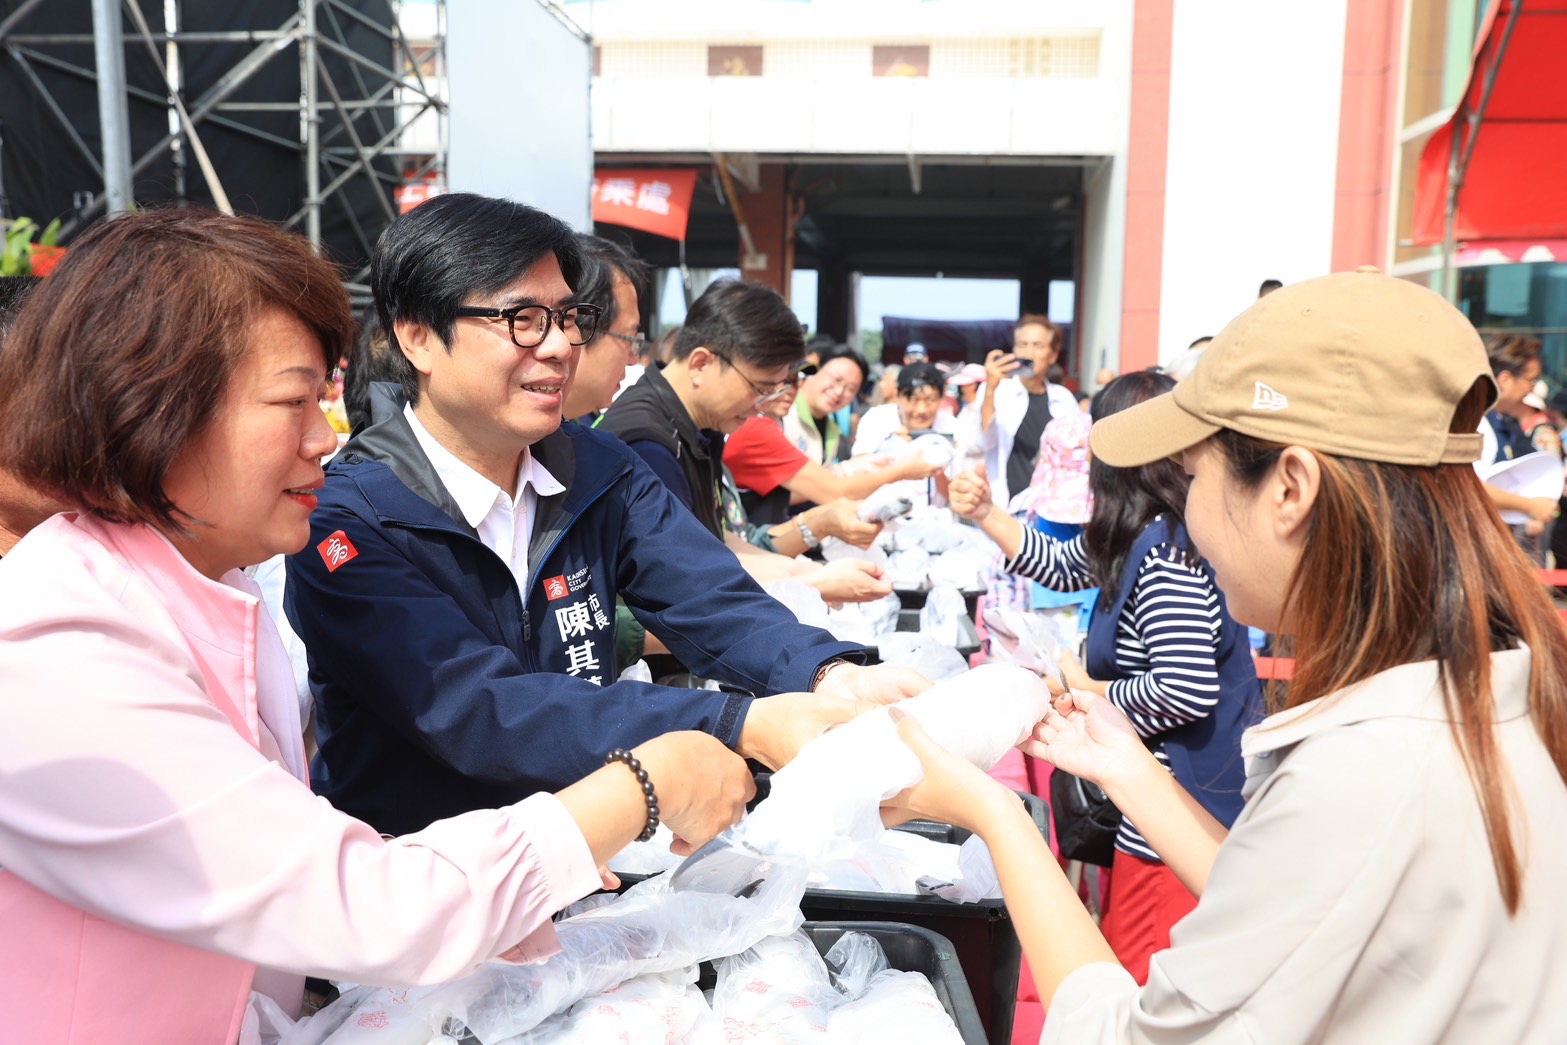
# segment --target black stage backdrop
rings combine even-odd
[[[90,0],[49,0],[26,14],[0,42],[0,179],[10,216],[26,215],[44,224],[56,216],[69,224],[83,204],[103,193],[102,179],[67,131],[67,125],[96,160],[102,154],[92,44],[18,43],[16,36],[93,32]],[[234,209],[280,222],[289,218],[304,204],[305,167],[298,112],[217,112],[197,122],[197,131]],[[123,25],[132,164],[170,132],[164,83],[134,25],[126,18]],[[387,221],[368,178],[357,174],[322,208],[322,236],[331,257],[354,268],[366,261],[365,241],[372,244]],[[180,0],[180,28],[187,32],[276,31],[298,10],[297,0]],[[347,47],[383,68],[395,69],[392,42],[340,8],[348,8],[379,26],[391,25],[388,0],[348,0],[318,5],[318,29],[325,38],[346,38]],[[182,43],[183,101],[193,115],[201,98],[265,42]],[[178,174],[171,149],[165,148],[135,176],[133,190],[138,205],[153,205],[179,199],[210,205],[213,198],[188,148],[183,179]],[[293,43],[268,51],[264,63],[225,101],[297,104],[302,94],[299,46]],[[322,48],[323,62],[344,100],[364,99],[386,84],[384,78]],[[324,88],[320,91],[323,151],[350,145]],[[355,125],[362,143],[371,147],[392,127],[390,109],[360,115]],[[162,53],[163,5],[162,0],[141,0],[142,11]],[[0,24],[21,7],[21,0],[0,0]],[[398,173],[394,160],[381,158],[376,167],[390,177]],[[329,183],[339,167],[323,169],[321,185]],[[390,196],[390,183],[378,189]]]

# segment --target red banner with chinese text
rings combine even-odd
[[[429,199],[447,192],[447,188],[433,182],[421,181],[406,184],[398,188],[394,194],[399,213],[404,215]]]
[[[685,238],[697,172],[689,169],[652,169],[618,170],[595,172],[592,195],[592,221],[624,226],[678,240]]]

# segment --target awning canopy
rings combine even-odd
[[[1447,233],[1450,208],[1453,241],[1567,238],[1567,189],[1562,181],[1567,168],[1567,0],[1496,0],[1481,27],[1469,82],[1450,122],[1432,135],[1420,158],[1412,227],[1412,242],[1423,245],[1443,243]]]

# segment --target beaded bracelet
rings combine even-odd
[[[635,841],[644,842],[652,838],[660,821],[660,812],[654,786],[637,758],[625,749],[616,749],[605,755],[605,765],[622,762],[633,772],[642,790],[647,807],[647,818],[645,828]]]

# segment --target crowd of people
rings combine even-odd
[[[372,259],[373,315],[356,324],[336,270],[299,238],[263,222],[190,208],[138,212],[87,229],[46,280],[0,279],[0,674],[6,694],[0,780],[0,1040],[232,1043],[254,990],[299,1015],[310,977],[399,986],[443,982],[489,961],[536,962],[558,949],[551,916],[612,880],[608,857],[666,823],[686,853],[740,820],[759,766],[777,770],[824,730],[931,685],[799,620],[760,585],[789,576],[838,603],[885,598],[892,585],[872,562],[812,559],[827,538],[867,547],[885,525],[857,511],[864,497],[898,483],[976,526],[997,545],[993,600],[1020,584],[1101,591],[1053,704],[1023,752],[1100,787],[1121,813],[1100,921],[1012,794],[902,720],[925,779],[887,802],[888,821],[930,816],[984,837],[1047,1012],[1045,1041],[1554,1041],[1567,909],[1553,885],[1567,860],[1567,632],[1525,553],[1558,508],[1484,480],[1496,463],[1562,450],[1538,381],[1538,344],[1483,342],[1464,317],[1428,290],[1366,270],[1276,287],[1168,372],[1100,373],[1081,399],[1059,380],[1060,331],[1029,313],[984,361],[942,368],[917,344],[879,372],[848,345],[807,341],[782,297],[746,281],[713,283],[670,337],[644,335],[650,270],[627,249],[516,202],[452,192],[393,221]],[[1295,656],[1295,677],[1264,704],[1245,628],[1271,634]],[[345,361],[341,399],[352,433],[340,440],[318,403]],[[1512,534],[1497,511],[1526,516]],[[654,682],[625,675],[641,659]]]

